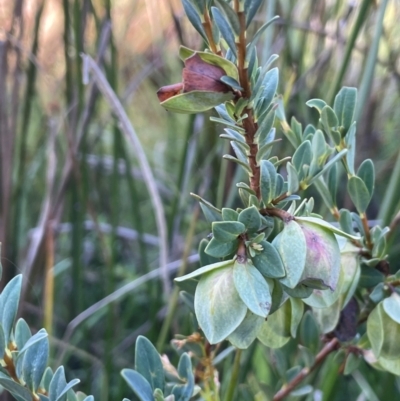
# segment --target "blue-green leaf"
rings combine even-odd
[[[49,385],[49,401],[65,401],[67,394],[68,390],[80,382],[77,378],[73,380],[67,384],[65,376],[64,367],[60,366],[55,372]]]
[[[206,273],[208,273],[212,271],[230,266],[233,267],[233,260],[229,260],[225,261],[219,262],[204,266],[184,276],[179,277],[175,278],[174,282],[175,281],[178,282],[186,280],[193,278],[198,277]]]
[[[242,263],[236,260],[233,269],[233,276],[235,287],[241,299],[249,309],[251,311],[257,315],[266,318],[271,307],[271,296],[267,282],[258,270],[250,262]]]
[[[248,309],[241,299],[235,287],[233,279],[233,269],[229,267],[208,273],[202,276],[197,287],[195,295],[195,309],[198,322],[209,342],[213,344],[220,342],[230,335],[240,324],[243,320]]]
[[[182,3],[186,14],[189,20],[195,29],[196,29],[206,42],[208,42],[208,39],[205,33],[199,13],[188,0],[182,0]]]
[[[246,16],[246,28],[247,28],[253,19],[257,12],[263,0],[245,0],[244,9]]]
[[[231,27],[223,15],[218,8],[214,7],[211,7],[212,17],[213,15],[214,20],[218,27],[222,37],[224,38],[230,49],[235,56],[236,56],[236,49],[235,36],[233,32]]]
[[[264,249],[251,258],[255,266],[265,277],[274,278],[281,278],[285,276],[285,270],[283,265],[282,260],[277,250],[273,245],[266,241],[262,241],[258,244]]]
[[[214,238],[212,238],[205,250],[207,254],[216,258],[222,258],[227,256],[230,255],[237,250],[238,244],[238,240],[237,240],[230,242],[220,242],[218,241]]]
[[[357,89],[349,87],[343,87],[335,97],[334,106],[334,110],[338,118],[340,125],[344,128],[345,134],[352,124],[354,115],[357,97]]]
[[[11,393],[18,401],[32,401],[32,395],[29,390],[13,380],[2,372],[0,372],[0,385],[5,389]]]
[[[237,329],[233,333],[229,335],[228,340],[231,344],[240,349],[247,349],[253,342],[256,338],[259,331],[265,319],[255,314],[248,310],[246,315],[244,319]]]
[[[371,196],[363,180],[356,176],[352,176],[348,181],[348,185],[347,187],[350,197],[359,213],[364,213],[366,210],[371,199]]]
[[[285,223],[284,228],[281,233],[276,236],[272,243],[277,249],[280,255],[285,268],[286,276],[280,280],[284,285],[290,288],[294,288],[298,284],[304,270],[306,258],[306,241],[302,230],[299,224],[292,220],[287,223]]]
[[[175,397],[175,401],[189,401],[192,396],[194,388],[195,383],[194,382],[194,378],[192,370],[192,364],[189,356],[187,353],[183,353],[180,358],[178,366],[178,373],[181,379],[183,379],[186,383],[182,385],[180,384],[173,386],[172,393]]]
[[[150,341],[145,337],[139,336],[136,342],[135,353],[135,370],[145,378],[150,385],[153,391],[158,388],[164,391],[165,380],[164,377],[164,372],[160,357],[156,349]]]
[[[46,336],[41,338],[37,341],[30,345],[26,350],[23,356],[22,371],[23,377],[26,384],[29,389],[34,392],[38,389],[40,384],[47,365],[48,356],[49,352],[49,346],[48,341],[47,334],[43,328],[37,334],[43,330],[46,334]]]
[[[358,169],[357,174],[357,175],[364,183],[370,195],[371,198],[372,196],[374,191],[375,177],[375,172],[374,165],[371,159],[368,159],[363,161],[363,162]]]
[[[216,3],[224,13],[233,31],[236,36],[239,36],[240,32],[240,23],[237,14],[227,2],[223,0],[215,0]]]
[[[18,275],[9,282],[3,290],[0,296],[0,322],[3,328],[5,340],[7,345],[9,342],[12,329],[19,305],[19,301],[21,289],[22,279],[22,275]]]
[[[319,112],[320,113],[321,113],[323,108],[327,105],[326,102],[320,99],[312,99],[306,102],[306,104],[307,106],[316,108]]]
[[[212,225],[213,238],[218,241],[224,243],[234,241],[239,235],[243,233],[246,229],[245,225],[239,221],[222,221],[218,222],[213,222]]]
[[[277,175],[275,166],[271,162],[263,159],[260,163],[260,181],[261,193],[262,199],[267,206],[274,198],[276,193],[276,187]]]
[[[257,208],[253,206],[252,206],[241,211],[238,217],[238,221],[242,223],[249,232],[253,232],[257,231],[260,227],[261,223],[261,219],[260,214]]]
[[[153,393],[150,385],[146,379],[137,372],[131,369],[123,369],[121,372],[122,377],[123,377],[129,386],[134,392],[140,401],[154,401]]]

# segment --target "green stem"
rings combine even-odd
[[[174,317],[179,297],[179,289],[176,285],[170,297],[168,305],[168,310],[167,315],[163,323],[157,342],[156,347],[160,353],[163,349],[166,338]],[[184,250],[182,258],[182,263],[177,273],[177,277],[184,275],[188,266],[187,262],[189,254],[191,249],[197,221],[199,213],[199,207],[197,204],[193,213],[192,218],[188,232]]]
[[[359,91],[357,108],[355,114],[355,121],[359,121],[363,114],[364,108],[367,100],[369,96],[371,85],[373,81],[373,77],[378,53],[380,40],[382,34],[383,26],[383,22],[387,5],[389,0],[383,0],[379,7],[375,32],[374,38],[368,54],[366,64]]]
[[[242,350],[241,349],[237,349],[234,361],[233,369],[230,382],[229,385],[224,401],[232,401],[233,399],[236,388],[238,378],[240,369],[240,362]]]
[[[341,67],[335,76],[328,99],[329,99],[328,104],[333,104],[335,96],[339,89],[342,83],[344,75],[347,70],[350,61],[350,57],[355,45],[356,40],[361,29],[366,19],[366,16],[369,8],[372,3],[372,0],[364,0],[361,4],[359,13],[356,20],[352,30],[346,46],[344,58]]]

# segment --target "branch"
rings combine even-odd
[[[290,394],[295,388],[298,385],[312,372],[316,369],[321,362],[331,353],[337,349],[339,345],[339,342],[337,338],[333,338],[329,343],[327,343],[317,355],[314,364],[310,367],[306,367],[301,370],[291,381],[283,386],[274,396],[273,401],[278,401],[282,400]]]

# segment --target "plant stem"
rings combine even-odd
[[[361,213],[363,214],[360,214],[360,217],[363,225],[365,236],[366,245],[369,250],[372,250],[373,246],[371,239],[370,231],[368,221],[367,215],[365,213]]]
[[[210,18],[207,7],[205,7],[204,14],[204,20],[205,20],[202,24],[207,37],[209,42],[210,47],[213,53],[218,54],[216,55],[221,55],[221,51],[217,46],[214,40],[212,32],[212,26]]]
[[[231,379],[229,385],[224,401],[232,401],[236,388],[239,373],[240,367],[240,362],[242,350],[237,348],[236,352]]]
[[[258,199],[261,199],[260,184],[260,169],[257,164],[256,157],[258,149],[258,145],[254,141],[255,136],[258,127],[254,120],[253,111],[251,108],[245,108],[242,113],[242,115],[246,114],[249,116],[243,120],[243,126],[245,130],[245,136],[246,142],[250,149],[248,157],[250,169],[251,169],[250,182],[250,186],[255,192]],[[244,11],[240,11],[239,1],[235,0],[234,4],[234,8],[238,16],[240,27],[239,41],[236,45],[237,49],[237,61],[240,84],[243,89],[242,96],[248,100],[251,96],[251,86],[248,77],[248,73],[246,63],[246,17]]]
[[[306,367],[301,370],[292,380],[281,388],[274,396],[273,401],[278,401],[282,400],[290,394],[295,388],[299,384],[312,372],[316,369],[321,362],[331,353],[337,349],[339,345],[337,338],[333,338],[329,343],[327,343],[317,355],[314,364],[310,367]]]

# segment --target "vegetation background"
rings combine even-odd
[[[189,192],[196,192],[216,205],[236,206],[237,200],[234,184],[241,173],[220,157],[229,150],[229,144],[218,140],[219,127],[208,122],[208,115],[190,116],[169,113],[160,107],[155,92],[160,86],[180,81],[182,64],[177,55],[180,44],[199,50],[203,45],[186,18],[179,0],[0,0],[0,235],[4,273],[2,286],[19,271],[24,274],[23,300],[20,312],[35,331],[44,326],[49,333],[52,346],[51,365],[65,364],[68,378],[79,377],[82,381],[80,389],[99,400],[120,399],[131,394],[118,372],[125,367],[133,367],[135,339],[142,333],[173,359],[175,355],[169,343],[175,333],[190,334],[188,311],[183,305],[175,310],[177,299],[165,272],[172,276],[195,268],[197,243],[210,232]],[[321,98],[331,103],[341,85],[359,87],[359,107],[357,114],[359,159],[373,158],[376,168],[376,191],[367,216],[392,226],[390,262],[392,271],[400,269],[400,244],[396,227],[399,221],[400,197],[400,112],[400,2],[389,0],[383,17],[378,10],[383,1],[363,0],[267,0],[257,16],[254,30],[276,13],[281,18],[263,35],[259,48],[259,58],[264,61],[273,53],[279,53],[280,91],[289,119],[293,114],[301,123],[317,122],[318,115],[304,104],[310,98]],[[142,151],[131,146],[107,102],[94,84],[84,85],[81,53],[89,54],[102,66],[109,82],[120,98],[144,150],[162,203],[155,207],[147,190],[147,181],[136,156]],[[355,399],[380,399],[381,395],[400,387],[399,381],[388,374],[386,380],[374,380],[374,370],[365,364],[352,379],[336,377],[337,368],[317,372],[313,378],[323,386],[326,400]],[[290,367],[290,342],[283,350],[271,352],[261,345],[254,345],[244,353],[239,400],[264,400],[262,390],[274,379],[281,368],[276,363],[280,351]],[[327,212],[317,194],[309,192],[316,200],[316,211],[326,216]],[[222,383],[230,368],[230,355],[220,369]],[[156,220],[157,213],[165,218],[165,230],[159,230]],[[344,188],[339,198],[344,207],[351,207]],[[288,144],[284,140],[277,148],[281,156],[285,154]],[[169,264],[160,265],[160,248],[167,249],[167,255],[161,255]]]

